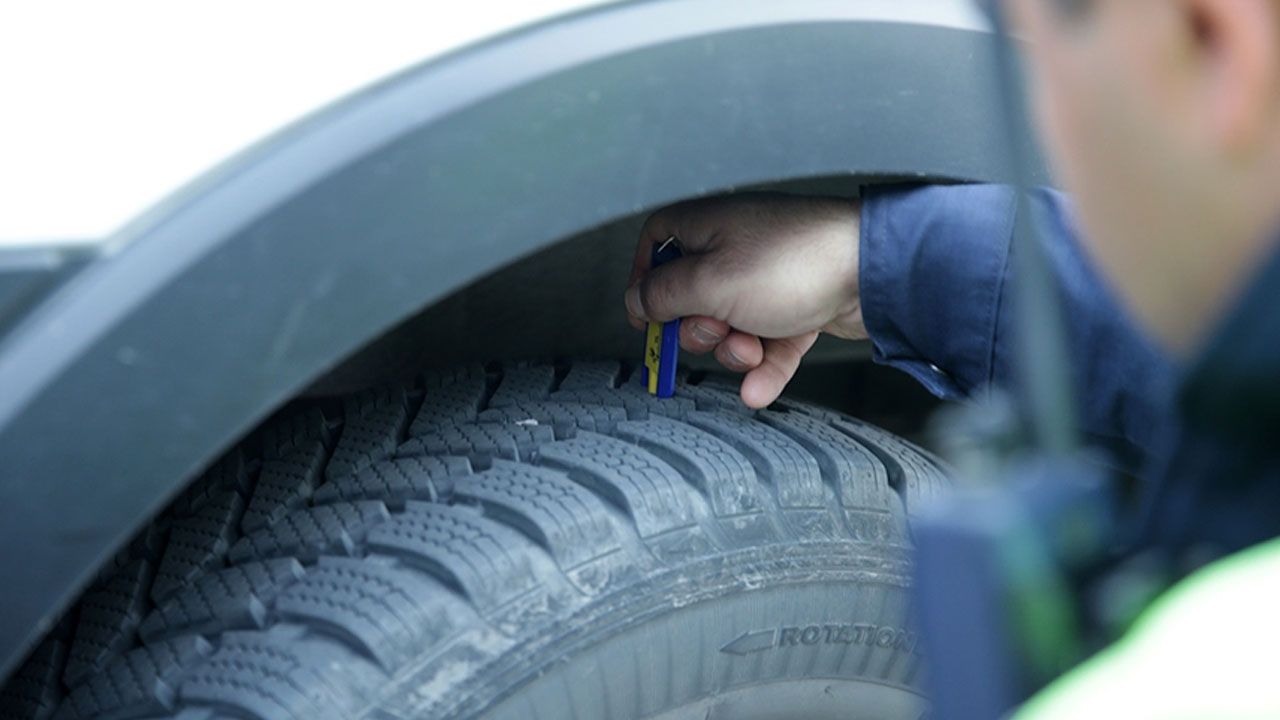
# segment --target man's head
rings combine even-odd
[[[1175,352],[1184,353],[1206,334],[1270,244],[1268,232],[1280,218],[1280,0],[1005,0],[1018,32],[1028,40],[1034,101],[1045,140],[1065,187],[1073,194],[1091,251],[1118,290],[1154,335]]]

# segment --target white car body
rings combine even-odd
[[[382,0],[371,3],[231,0],[217,3],[182,3],[165,0],[124,0],[108,3],[83,0],[7,3],[0,15],[0,247],[97,243],[186,183],[256,141],[322,107],[380,79],[485,38],[535,22],[606,4],[609,0],[489,0],[463,4]],[[856,1],[859,13],[889,20],[973,27],[980,22],[970,0],[831,0],[844,9]]]
[[[521,0],[514,2],[441,3],[394,0],[373,3],[233,0],[219,3],[177,3],[164,0],[126,0],[111,3],[54,1],[8,4],[0,12],[0,186],[0,246],[100,240],[180,186],[241,149],[297,119],[372,82],[475,41],[549,17],[601,4],[602,0]]]

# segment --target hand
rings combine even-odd
[[[821,331],[849,339],[866,338],[858,292],[859,203],[855,200],[756,193],[680,203],[655,212],[646,222],[637,247],[625,301],[632,325],[641,330],[649,320],[663,322],[684,317],[680,333],[681,347],[698,354],[714,351],[716,359],[730,371],[745,373],[740,394],[747,406],[760,409],[776,400]],[[651,247],[673,236],[678,238],[685,256],[651,270]]]

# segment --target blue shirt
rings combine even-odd
[[[1137,545],[1230,552],[1280,534],[1280,388],[1280,244],[1193,361],[1180,369],[1141,332],[1091,264],[1079,243],[1064,196],[1047,190],[1034,194],[1044,220],[1040,233],[1062,303],[1071,372],[1083,433],[1114,451],[1127,470],[1143,469],[1146,496]],[[971,397],[991,386],[1014,386],[1014,315],[1009,263],[1016,199],[1010,187],[985,185],[885,186],[869,188],[863,195],[860,284],[863,314],[876,360],[907,371],[938,396],[950,399]]]
[[[1014,386],[1015,332],[1010,256],[1016,197],[1009,187],[990,185],[876,186],[864,191],[861,227],[860,290],[864,320],[873,345],[875,359],[910,373],[933,393],[948,400],[972,397],[992,386]],[[1043,208],[1041,234],[1062,303],[1069,356],[1083,433],[1094,443],[1109,448],[1129,470],[1146,461],[1155,447],[1174,377],[1173,364],[1136,326],[1093,267],[1077,241],[1066,199],[1053,191],[1038,191],[1033,198]]]

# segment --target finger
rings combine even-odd
[[[680,324],[680,339],[681,347],[690,352],[700,355],[714,350],[730,334],[730,328],[726,322],[703,316],[685,317]]]
[[[629,313],[646,321],[665,322],[676,318],[698,315],[715,317],[723,315],[718,310],[721,305],[720,296],[725,285],[722,279],[704,270],[711,255],[692,255],[673,260],[649,271],[628,287],[623,300]]]
[[[661,243],[673,235],[669,209],[664,209],[651,214],[646,220],[641,230],[634,253],[632,266],[628,282],[629,286],[633,284],[650,269],[652,250],[655,243]]]
[[[655,244],[660,244],[672,237],[676,237],[685,253],[695,254],[704,251],[715,235],[720,223],[721,214],[718,209],[722,205],[715,200],[702,199],[682,202],[659,209],[649,216],[642,227],[635,251],[628,285],[633,283],[650,269],[652,249]]]
[[[817,331],[790,338],[764,340],[763,345],[763,358],[759,366],[748,372],[743,380],[740,393],[745,404],[755,409],[767,407],[777,399],[797,370],[803,356],[813,345],[818,335]]]
[[[626,304],[629,324],[636,330],[644,330],[647,324],[646,319],[632,310],[631,289],[646,272],[650,269],[652,249],[658,235],[662,233],[668,224],[663,210],[659,210],[648,217],[642,227],[637,243],[630,273],[627,283],[627,291],[624,299]],[[671,235],[662,236],[663,241]]]
[[[740,373],[748,372],[758,367],[762,361],[764,352],[760,339],[756,336],[736,331],[732,331],[720,345],[716,348],[715,357],[726,369]]]

